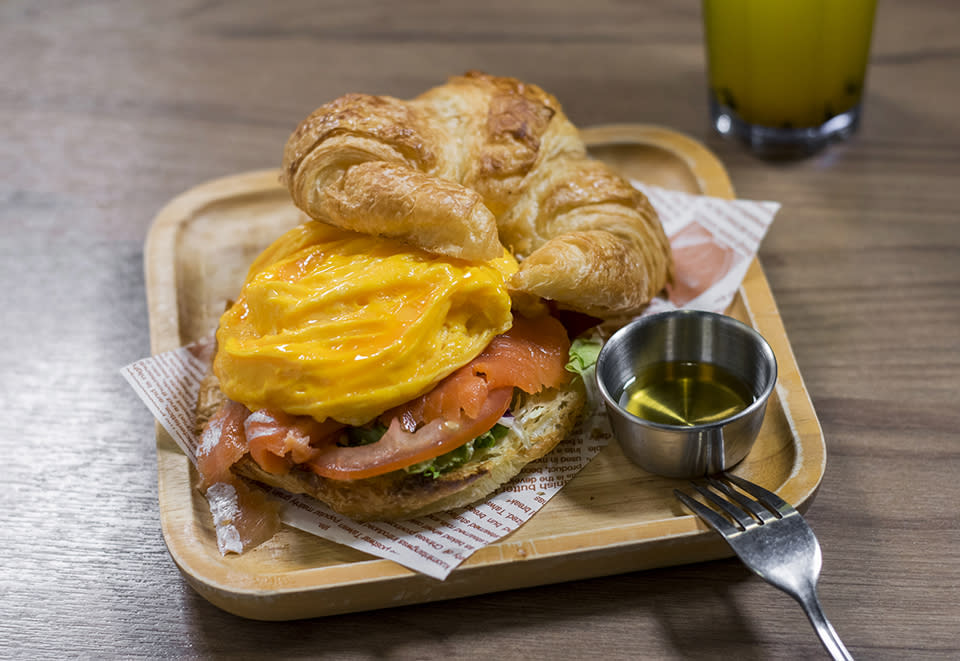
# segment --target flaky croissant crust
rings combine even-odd
[[[669,244],[654,210],[644,196],[604,164],[589,158],[577,131],[552,95],[516,79],[469,72],[408,101],[382,96],[348,94],[318,108],[291,135],[284,150],[283,177],[296,205],[313,218],[359,232],[403,239],[429,251],[468,260],[486,260],[498,256],[504,245],[521,261],[520,270],[509,283],[512,291],[556,301],[560,306],[604,318],[638,313],[673,275]]]

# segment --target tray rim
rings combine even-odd
[[[730,550],[692,515],[616,527],[617,537],[602,544],[576,538],[597,537],[598,529],[566,533],[549,538],[565,540],[558,548],[538,550],[532,541],[511,542],[511,535],[474,553],[442,583],[382,558],[300,570],[295,584],[262,586],[255,578],[247,583],[225,581],[218,568],[192,553],[177,515],[164,507],[178,489],[189,488],[190,462],[157,423],[158,489],[163,537],[172,558],[188,582],[205,598],[228,612],[257,619],[293,619],[444,599],[555,582],[530,578],[535,565],[562,567],[563,581],[730,556]],[[227,191],[251,192],[279,187],[277,168],[235,174],[206,181],[171,199],[158,213],[145,240],[144,257],[152,354],[178,348],[180,333],[176,287],[175,244],[182,220],[211,202],[224,198]],[[825,472],[826,449],[822,431],[800,374],[773,296],[759,260],[753,259],[740,292],[751,324],[767,336],[781,362],[794,371],[800,388],[786,392],[788,416],[801,415],[813,430],[804,436],[793,435],[808,471],[794,471],[776,491],[803,511],[811,504]],[[580,132],[588,146],[635,144],[663,149],[685,162],[704,194],[733,199],[734,189],[724,166],[705,146],[690,137],[661,126],[638,124],[614,124],[585,128]],[[310,602],[326,592],[356,588],[372,583],[389,584],[406,597],[387,603],[363,605],[362,600],[349,609],[311,609]],[[611,558],[601,571],[573,572],[570,565],[593,556],[629,556],[635,551],[669,546],[677,562],[647,564]],[[656,524],[666,527],[667,533],[652,538],[638,534]],[[279,607],[265,615],[261,606],[267,602]],[[759,306],[769,311],[759,319],[753,310]],[[516,565],[524,566],[517,576]]]

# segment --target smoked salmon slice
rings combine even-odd
[[[247,548],[255,546],[272,537],[279,528],[279,518],[276,506],[269,502],[263,494],[250,488],[229,470],[248,451],[243,426],[250,412],[244,406],[228,399],[205,426],[197,452],[197,466],[202,478],[201,487],[209,503],[214,522],[219,550],[224,554],[230,552],[239,553]]]
[[[251,457],[266,471],[273,474],[286,474],[294,464],[307,463],[318,451],[316,445],[320,445],[323,440],[342,429],[344,425],[333,420],[320,423],[307,416],[294,416],[277,410],[261,409],[248,415],[243,423],[244,434]]]
[[[232,475],[229,469],[247,453],[247,445],[243,430],[243,422],[250,413],[243,405],[228,399],[218,409],[205,426],[196,453],[198,470],[203,479],[203,489],[217,482],[229,481]]]
[[[442,381],[429,393],[389,412],[387,417],[411,417],[418,422],[425,422],[436,418],[457,419],[461,409],[469,417],[476,417],[490,391],[497,388],[516,387],[528,393],[535,393],[542,389],[561,386],[571,375],[565,370],[570,344],[566,331],[562,324],[552,316],[546,315],[534,320],[515,315],[513,326],[506,332],[495,337],[488,346],[478,357]]]

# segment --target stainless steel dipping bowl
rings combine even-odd
[[[698,477],[727,470],[745,458],[754,444],[765,414],[767,402],[776,382],[777,365],[774,353],[764,338],[752,328],[730,317],[702,311],[682,310],[653,315],[633,321],[617,331],[605,344],[599,356],[596,371],[598,383],[614,433],[626,456],[647,471],[668,477],[687,478]],[[629,382],[647,366],[666,361],[707,362],[725,368],[741,379],[752,391],[755,399],[745,409],[724,419],[696,426],[669,425],[645,420],[628,412],[618,403]]]

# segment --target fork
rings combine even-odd
[[[823,564],[820,546],[813,532],[798,511],[775,494],[745,479],[726,473],[723,478],[756,499],[750,498],[717,479],[706,478],[707,487],[692,482],[693,487],[707,500],[729,516],[730,520],[677,489],[673,492],[680,501],[722,536],[745,565],[767,582],[785,592],[799,602],[826,649],[835,660],[853,660],[823,612],[815,587]]]

